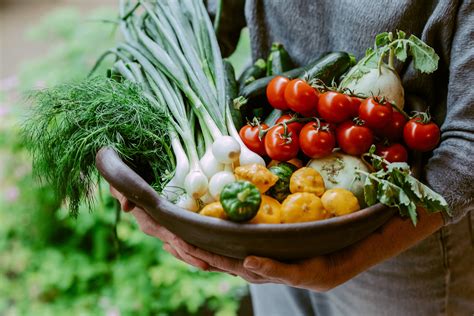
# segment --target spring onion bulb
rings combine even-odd
[[[221,136],[216,139],[212,145],[212,152],[216,160],[224,164],[229,164],[239,159],[241,152],[241,147],[234,137],[228,136]]]
[[[187,138],[183,140],[185,142],[188,155],[190,162],[190,171],[186,176],[184,180],[184,186],[186,193],[195,199],[198,199],[205,194],[208,190],[208,178],[204,173],[200,165],[199,160],[194,142],[191,136],[187,134]]]
[[[205,153],[201,159],[200,158],[200,163],[203,171],[206,176],[210,179],[213,175],[223,170],[225,165],[216,160],[212,151],[212,147],[208,147]]]
[[[180,192],[181,192],[184,186],[184,182],[186,177],[189,172],[190,165],[186,154],[177,135],[172,128],[170,128],[171,144],[176,160],[176,164],[175,173],[173,177],[163,190],[164,195],[169,201]]]
[[[205,174],[201,170],[197,168],[193,168],[188,174],[185,179],[184,183],[184,187],[187,193],[196,199],[200,198],[202,196],[207,192],[208,188],[208,180]]]
[[[176,203],[176,205],[187,210],[194,212],[198,212],[199,210],[199,204],[197,200],[186,194],[182,194],[178,199]]]
[[[241,149],[240,154],[238,158],[239,165],[243,166],[249,164],[258,164],[266,166],[264,159],[260,156],[251,150],[245,145],[241,139],[239,134],[236,129],[231,116],[230,111],[226,111],[226,118],[227,128],[229,133],[234,140],[239,144]]]
[[[219,200],[219,197],[221,192],[225,185],[236,181],[234,174],[230,171],[225,170],[217,173],[210,179],[209,184],[209,192],[211,195],[215,200]]]
[[[208,191],[207,193],[200,198],[200,201],[205,205],[209,204],[215,201],[215,200]]]
[[[212,142],[213,144],[212,138],[209,133],[205,126],[202,130],[203,135],[206,149],[205,153],[200,160],[200,164],[204,173],[209,179],[215,174],[219,172],[224,170],[224,164],[218,161],[215,157],[212,150]]]

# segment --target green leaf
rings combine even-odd
[[[442,196],[431,189],[413,177],[408,175],[405,179],[405,183],[407,184],[407,188],[420,199],[423,207],[430,213],[435,212],[443,211],[450,215],[451,215],[451,211],[446,201]]]
[[[378,200],[382,203],[388,206],[394,207],[397,206],[396,199],[397,201],[397,196],[398,196],[401,189],[395,186],[391,183],[386,180],[382,180],[379,182],[378,189]]]
[[[406,59],[408,55],[407,54],[407,46],[405,41],[398,41],[397,44],[394,49],[395,57],[396,55],[397,59],[403,62],[405,62]]]
[[[410,170],[410,168],[408,164],[404,162],[393,162],[395,163],[390,163],[387,167],[387,172],[390,173],[394,170],[397,170],[404,173],[409,174]]]
[[[377,185],[378,185],[377,181],[372,179],[371,177],[367,176],[364,185],[364,195],[365,201],[369,207],[377,203]]]
[[[416,205],[412,202],[411,201],[407,207],[409,216],[414,226],[416,226],[417,222],[417,214]]]
[[[377,35],[376,34],[375,43],[376,47],[381,47],[387,45],[390,41],[389,37],[389,33],[388,32],[384,32]]]
[[[405,39],[406,37],[406,33],[403,31],[399,30],[398,29],[397,34],[398,39]]]
[[[374,53],[374,49],[370,47],[368,48],[367,49],[365,53],[365,57],[372,55]]]
[[[431,73],[435,71],[438,66],[439,56],[435,53],[434,49],[429,46],[414,35],[410,35],[408,39],[408,44],[410,49],[409,52],[413,58],[414,64],[414,68],[424,73]]]

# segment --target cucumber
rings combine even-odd
[[[283,115],[283,110],[273,109],[272,110],[268,116],[265,119],[264,123],[268,125],[268,126],[272,126],[275,125],[276,121]]]
[[[239,87],[241,89],[246,85],[255,80],[265,76],[267,67],[266,63],[264,59],[258,59],[255,63],[244,70],[244,71],[238,79]]]
[[[301,78],[305,77],[308,81],[314,78],[318,78],[327,84],[331,83],[333,79],[337,79],[348,69],[353,65],[353,60],[349,54],[345,52],[332,52],[317,60],[310,63],[304,67],[298,68],[280,74],[290,79]],[[268,76],[263,78],[256,80],[243,88],[240,92],[240,96],[244,98],[251,98],[265,94],[266,88],[268,84],[275,76]]]
[[[235,73],[234,69],[232,65],[228,60],[225,59],[223,60],[224,66],[226,85],[226,103],[230,109],[233,122],[238,131],[242,127],[243,123],[242,117],[240,109],[234,107],[233,100],[237,97],[238,93],[238,85],[235,77]]]
[[[267,60],[267,76],[282,74],[284,72],[294,68],[294,65],[288,53],[285,49],[281,43],[276,42],[272,44],[271,50],[269,56]]]

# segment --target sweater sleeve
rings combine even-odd
[[[457,221],[474,209],[474,90],[472,86],[474,82],[474,26],[474,5],[469,1],[465,1],[460,7],[458,12],[455,31],[451,47],[447,101],[447,111],[445,120],[441,127],[441,144],[434,152],[426,167],[426,178],[430,186],[436,191],[444,196],[451,208],[453,216],[444,215],[446,225]]]
[[[222,8],[221,17],[219,25],[219,30],[217,36],[222,55],[226,57],[232,54],[236,47],[239,39],[241,30],[246,24],[244,12],[245,0],[222,0]],[[212,20],[214,20],[217,11],[217,7],[219,0],[207,0],[207,9]]]

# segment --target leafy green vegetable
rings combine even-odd
[[[95,155],[100,148],[106,146],[113,147],[130,166],[137,168],[139,173],[148,176],[147,178],[158,191],[167,183],[174,169],[174,160],[167,131],[169,119],[164,110],[144,97],[141,88],[131,83],[119,83],[113,80],[104,78],[91,78],[78,83],[65,84],[33,93],[32,98],[36,104],[23,124],[23,132],[26,144],[32,155],[34,174],[46,182],[51,184],[60,199],[66,199],[73,214],[77,214],[80,202],[84,198],[91,204],[93,196],[91,190],[94,182],[98,179],[95,167]]]
[[[410,47],[409,53],[412,57],[414,62],[414,68],[424,73],[430,73],[434,72],[437,68],[439,57],[432,48],[415,36],[413,34],[408,38],[406,46]]]
[[[374,149],[373,147],[368,155],[372,160],[372,164],[377,171],[372,173],[368,173],[357,169],[356,172],[367,175],[364,185],[365,202],[370,206],[379,202],[391,207],[398,207],[401,216],[409,216],[415,227],[417,223],[417,207],[423,207],[428,213],[440,212],[444,212],[449,215],[452,215],[448,205],[442,196],[435,192],[412,176],[408,164],[404,163],[394,163],[386,164],[382,158],[373,153]],[[385,164],[386,168],[381,167]]]
[[[393,68],[393,58],[396,57],[400,62],[405,62],[408,56],[412,57],[414,68],[423,73],[431,73],[437,70],[439,57],[433,49],[413,34],[406,38],[406,33],[402,31],[396,31],[397,38],[394,40],[392,32],[384,32],[377,35],[374,44],[374,48],[369,48],[366,52],[365,57],[360,60],[357,65],[353,67],[345,77],[341,83],[341,87],[345,87],[350,82],[359,79],[371,69],[379,68],[382,63],[387,53],[389,53],[389,66]]]

